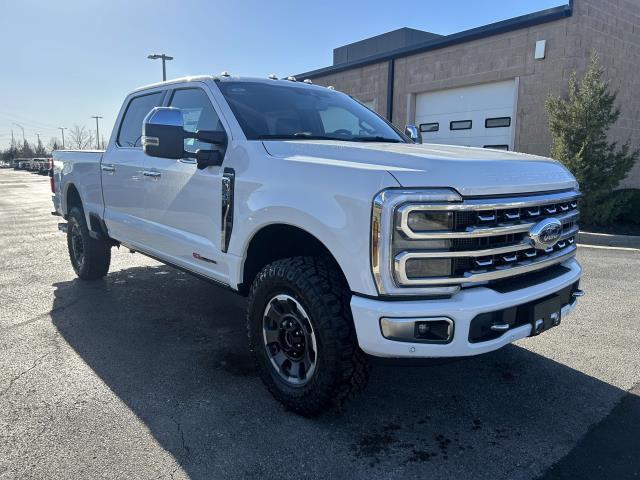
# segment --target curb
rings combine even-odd
[[[578,243],[587,245],[615,247],[640,249],[640,236],[628,235],[620,235],[599,233],[585,232],[580,231],[578,234]]]

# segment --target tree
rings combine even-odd
[[[94,138],[92,132],[84,127],[76,124],[74,127],[69,130],[69,138],[68,142],[71,147],[72,148],[80,150],[91,149],[94,143]]]
[[[48,153],[47,152],[39,137],[38,136],[38,141],[35,150],[35,155],[41,157],[46,155]]]
[[[586,223],[597,224],[605,224],[613,222],[624,209],[629,199],[629,195],[612,193],[629,172],[639,155],[638,150],[632,150],[628,142],[620,146],[615,142],[607,142],[607,132],[620,116],[620,111],[616,104],[617,93],[611,91],[609,81],[604,78],[604,71],[600,64],[598,56],[594,53],[582,80],[579,82],[575,71],[570,75],[567,98],[551,94],[546,103],[550,130],[553,140],[551,156],[560,161],[574,174],[580,184],[583,195],[581,202],[581,216]]]
[[[61,143],[57,137],[52,137],[49,141],[47,145],[47,147],[48,151],[52,153],[53,151],[58,150],[62,148],[62,144]]]

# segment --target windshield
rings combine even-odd
[[[404,138],[382,119],[367,108],[345,94],[320,87],[311,87],[294,85],[270,84],[248,81],[218,82],[219,87],[249,140],[305,139],[322,139],[367,142],[405,142]]]

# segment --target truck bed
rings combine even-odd
[[[53,201],[56,212],[65,218],[68,213],[68,200],[75,190],[82,200],[87,218],[90,212],[95,212],[101,215],[104,207],[102,198],[100,165],[104,150],[58,150],[53,152],[54,197]]]

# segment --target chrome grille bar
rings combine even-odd
[[[486,237],[519,233],[526,232],[538,222],[536,221],[528,221],[511,224],[503,224],[492,227],[475,227],[469,228],[463,231],[446,231],[424,232],[415,232],[408,227],[408,212],[405,216],[401,210],[401,219],[400,228],[405,235],[411,239],[449,239],[479,237]],[[572,211],[561,215],[555,216],[563,224],[575,221],[578,217],[578,211]],[[421,206],[408,206],[402,208],[407,208],[411,211],[422,210]]]

